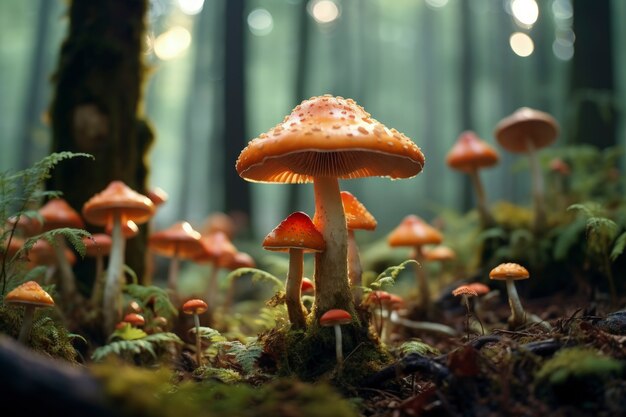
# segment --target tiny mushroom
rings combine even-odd
[[[534,227],[536,232],[541,232],[545,229],[546,220],[543,178],[537,154],[537,150],[552,144],[556,139],[559,133],[559,126],[556,120],[548,113],[522,106],[513,113],[499,121],[495,128],[494,135],[502,147],[511,153],[526,153],[529,158],[532,180],[532,190],[535,212]]]
[[[294,329],[302,329],[306,327],[305,309],[301,300],[301,289],[303,273],[303,252],[320,252],[325,250],[326,244],[321,234],[316,228],[309,216],[302,212],[295,212],[290,215],[268,234],[263,241],[263,248],[272,251],[289,252],[289,269],[286,284],[286,303],[290,321]]]
[[[466,324],[467,336],[469,340],[470,329],[469,325],[469,321],[471,310],[469,301],[469,297],[474,297],[478,296],[478,293],[468,285],[461,285],[452,291],[453,296],[458,297],[456,296],[461,296],[466,309]]]
[[[347,324],[352,322],[352,317],[347,311],[340,309],[332,309],[325,312],[320,318],[320,325],[323,327],[334,327],[336,347],[336,357],[338,373],[340,373],[343,366],[343,353],[341,325]]]
[[[71,228],[84,229],[84,223],[79,213],[70,206],[67,201],[61,198],[55,198],[50,200],[38,210],[43,222],[43,230],[48,231],[63,228]],[[56,234],[53,247],[57,257],[61,280],[60,285],[60,289],[61,297],[66,306],[76,301],[78,296],[74,273],[70,264],[67,260],[65,253],[68,249],[65,238],[62,234]]]
[[[431,307],[430,292],[424,267],[421,264],[423,259],[422,246],[430,244],[440,244],[443,239],[442,234],[436,229],[428,224],[422,219],[415,215],[408,215],[403,220],[388,236],[388,244],[393,247],[404,246],[413,247],[415,260],[421,265],[416,265],[416,277],[421,299],[421,306],[424,311],[428,313]]]
[[[207,311],[208,307],[207,303],[200,299],[190,299],[183,304],[182,309],[185,314],[193,315],[194,319],[195,332],[196,352],[197,365],[200,366],[202,363],[201,338],[200,333],[200,326],[199,315]]]
[[[310,295],[314,294],[315,290],[315,287],[313,281],[306,277],[303,277],[302,280],[301,289],[301,293],[304,294]]]
[[[512,313],[508,324],[514,329],[519,327],[525,324],[527,320],[526,314],[521,304],[514,281],[517,280],[529,279],[529,273],[527,269],[516,263],[502,263],[490,271],[489,277],[493,280],[502,280],[506,281],[506,285],[509,303]]]
[[[171,258],[170,261],[168,279],[168,287],[172,292],[174,296],[177,292],[177,283],[181,259],[192,259],[202,251],[202,245],[200,241],[201,236],[187,221],[180,221],[165,229],[154,233],[149,236],[148,245],[152,252],[159,255]]]
[[[4,299],[5,304],[23,305],[25,309],[21,327],[18,339],[21,343],[26,344],[33,324],[34,310],[38,307],[53,307],[55,304],[51,296],[35,281],[28,281],[13,289],[7,294]]]
[[[348,233],[348,276],[352,287],[360,287],[362,284],[362,268],[360,260],[359,252],[354,233],[355,229],[374,230],[377,226],[377,221],[373,216],[357,198],[351,193],[347,191],[341,191],[341,196],[345,214]],[[359,305],[361,295],[360,290],[355,291],[355,302]]]
[[[315,206],[314,222],[326,242],[326,250],[315,254],[314,277],[317,293],[313,310],[317,320],[325,310],[343,308],[355,313],[355,306],[349,284],[347,262],[348,239],[346,221],[340,195],[339,180],[376,176],[389,177],[393,179],[413,177],[421,172],[424,165],[424,156],[418,146],[406,136],[395,129],[389,129],[375,119],[353,100],[337,96],[324,95],[310,98],[297,105],[285,119],[269,131],[252,140],[241,153],[236,163],[236,169],[240,176],[248,181],[274,183],[313,183]]]
[[[141,327],[145,325],[145,318],[140,314],[136,313],[132,312],[134,313],[129,313],[123,318],[123,322],[129,323],[133,326],[137,327]]]
[[[497,164],[499,156],[496,150],[480,138],[472,131],[464,131],[460,135],[457,141],[447,155],[446,160],[448,166],[456,170],[466,173],[470,176],[477,198],[477,204],[482,227],[488,227],[493,226],[495,222],[489,210],[486,199],[484,189],[478,171],[479,169],[491,167]]]
[[[121,315],[121,287],[122,283],[125,252],[125,240],[123,234],[123,225],[130,220],[137,224],[146,223],[154,214],[154,205],[149,198],[133,190],[121,181],[113,181],[101,192],[96,194],[83,204],[82,213],[86,221],[97,226],[105,226],[112,222],[112,246],[107,269],[103,300],[103,309],[104,319],[103,324],[105,332],[110,332]]]

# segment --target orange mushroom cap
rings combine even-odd
[[[388,302],[392,309],[399,309],[403,307],[405,303],[404,299],[400,296],[395,294],[389,294],[390,298]]]
[[[185,314],[201,314],[207,311],[208,307],[207,303],[200,299],[190,299],[183,304],[182,309]]]
[[[377,221],[369,211],[365,207],[354,195],[347,191],[341,191],[340,193],[344,209],[348,229],[355,229],[374,230],[377,226]]]
[[[303,277],[301,283],[301,292],[304,293],[311,293],[315,291],[315,286],[312,280],[308,279],[310,278]]]
[[[36,216],[22,214],[17,221],[17,216],[13,216],[7,219],[7,223],[11,226],[15,226],[15,228],[22,231],[23,235],[28,237],[36,235],[42,232],[43,228],[42,219]]]
[[[50,200],[38,210],[43,220],[43,230],[47,231],[65,227],[78,228],[84,228],[84,223],[79,213],[70,206],[67,201],[61,198],[55,198]]]
[[[231,257],[226,258],[224,267],[230,270],[234,270],[240,268],[252,268],[256,266],[255,260],[248,254],[244,252],[237,252]]]
[[[534,149],[539,149],[549,145],[555,141],[559,133],[559,126],[556,120],[550,115],[544,112],[526,107],[522,107],[500,121],[495,128],[494,135],[502,147],[512,153],[523,153],[528,152],[526,140],[532,141]]]
[[[352,322],[352,318],[350,314],[346,311],[341,309],[332,309],[325,312],[320,318],[320,325],[326,327],[337,325],[347,324]]]
[[[155,207],[158,207],[163,204],[169,199],[169,195],[162,189],[158,187],[156,187],[149,190],[146,196],[151,200]]]
[[[493,280],[504,280],[511,279],[516,280],[529,279],[529,273],[526,268],[516,263],[502,263],[490,271],[489,277]]]
[[[135,237],[139,232],[139,228],[135,222],[131,220],[125,220],[127,221],[122,221],[121,226],[122,234],[125,239],[129,239]],[[113,220],[114,219],[110,218],[105,227],[105,232],[111,236],[113,229]]]
[[[5,241],[0,247],[0,259],[10,259],[23,247],[25,240],[19,237],[15,236],[10,240],[8,247],[4,246],[8,243]]]
[[[227,214],[220,212],[216,212],[211,214],[205,219],[200,231],[201,235],[208,235],[215,232],[220,231],[226,234],[230,240],[233,238],[237,229],[235,222],[231,216]]]
[[[457,141],[447,155],[446,160],[448,166],[459,171],[468,172],[481,168],[490,167],[496,164],[499,160],[499,156],[496,150],[484,141],[479,138],[473,131],[463,131]]]
[[[124,220],[131,220],[137,224],[141,224],[147,222],[153,215],[155,210],[154,205],[150,199],[144,195],[138,193],[130,188],[121,181],[113,181],[101,192],[96,194],[92,197],[83,205],[82,212],[84,217],[89,223],[100,226],[105,226],[113,216],[115,212],[120,212]]]
[[[219,267],[223,267],[229,263],[231,258],[234,257],[237,252],[236,248],[225,233],[219,231],[200,238],[200,242],[202,246],[202,250],[197,255],[193,257],[193,260],[197,262],[215,262]]]
[[[141,326],[145,325],[145,319],[141,314],[135,313],[129,313],[124,317],[123,322],[129,323],[132,325],[137,326]]]
[[[293,212],[266,236],[262,244],[264,249],[274,251],[287,251],[292,248],[318,252],[323,251],[326,246],[323,236],[317,229],[308,215],[302,212]]]
[[[111,249],[112,243],[112,238],[108,234],[100,233],[98,234],[94,234],[91,236],[87,236],[82,239],[86,249],[86,256],[93,257],[101,256],[105,256],[109,254]]]
[[[8,304],[26,304],[44,307],[51,307],[55,305],[53,298],[35,281],[28,281],[13,289],[4,297],[4,302]]]
[[[176,257],[184,259],[190,259],[199,254],[202,250],[202,245],[200,241],[201,236],[187,221],[182,221],[174,224],[168,228],[154,233],[149,236],[148,244],[152,251],[160,255],[168,257]]]
[[[461,285],[452,291],[453,296],[465,295],[472,296],[478,296],[478,295],[477,291],[472,288],[468,285]]]
[[[388,292],[380,290],[376,290],[378,291],[373,291],[369,293],[366,302],[366,304],[376,304],[381,303],[385,304],[388,303],[391,298],[391,296]]]
[[[52,245],[44,239],[38,239],[28,252],[28,257],[32,264],[37,265],[58,265],[58,259],[55,251]],[[67,261],[72,265],[76,263],[76,255],[68,247],[64,251]]]
[[[424,156],[418,146],[403,134],[394,129],[390,130],[376,120],[352,99],[326,95],[309,98],[295,107],[282,123],[251,141],[241,153],[236,163],[236,169],[240,176],[250,181],[278,183],[308,183],[313,181],[314,177],[323,176],[348,179],[372,176],[385,176],[393,178],[409,178],[421,172],[424,164]]]
[[[422,250],[423,255],[425,260],[432,261],[443,261],[452,260],[456,258],[456,253],[450,247],[442,245],[437,246],[432,248]]]
[[[467,286],[474,290],[480,297],[480,295],[484,295],[490,292],[490,288],[486,285],[479,282],[475,282],[473,283],[467,284]]]
[[[403,220],[390,234],[388,237],[388,244],[393,247],[400,246],[418,246],[426,244],[438,244],[442,242],[443,238],[442,234],[436,229],[428,224],[422,219],[415,215],[408,215]]]

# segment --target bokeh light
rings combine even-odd
[[[153,47],[155,55],[162,60],[170,60],[176,58],[187,49],[188,49],[191,43],[191,35],[187,29],[178,26],[172,28],[158,36],[154,41]]]
[[[195,15],[199,13],[202,9],[204,5],[204,0],[178,0],[178,6],[182,12],[188,15]]]
[[[268,10],[261,8],[256,8],[249,13],[247,18],[247,22],[251,33],[257,36],[264,36],[268,34],[272,31],[273,27],[273,18],[271,14]]]
[[[539,14],[539,10],[537,2],[534,0],[512,0],[511,5],[511,11],[515,19],[521,24],[527,26],[531,26],[537,21]]]
[[[339,16],[339,9],[337,5],[334,1],[328,0],[318,0],[311,2],[309,10],[311,14],[315,20],[319,23],[330,23],[336,20]]]
[[[532,54],[534,50],[534,43],[531,37],[523,32],[517,32],[512,34],[509,40],[510,46],[515,54],[521,57],[526,57]]]
[[[427,6],[429,6],[433,8],[441,8],[447,5],[449,1],[450,0],[425,0]]]

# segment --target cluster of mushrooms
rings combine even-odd
[[[454,330],[435,323],[419,323],[399,318],[397,312],[404,302],[398,297],[379,290],[363,297],[361,264],[354,234],[355,230],[374,230],[378,224],[370,212],[349,192],[340,190],[339,181],[374,176],[396,179],[410,178],[422,172],[425,159],[419,147],[405,135],[378,122],[352,99],[325,95],[303,101],[278,125],[249,142],[236,161],[236,170],[241,177],[251,182],[304,184],[313,183],[315,211],[312,217],[301,211],[291,214],[266,236],[262,244],[265,250],[287,252],[289,256],[289,269],[285,287],[288,315],[292,328],[299,330],[322,327],[334,327],[339,370],[343,361],[341,325],[367,326],[357,312],[362,304],[380,307],[378,331],[381,339],[386,340],[385,320],[454,335]],[[166,198],[163,194],[141,195],[120,181],[112,181],[106,189],[90,198],[82,208],[82,218],[61,199],[51,200],[41,211],[45,227],[84,227],[83,218],[90,224],[106,227],[110,234],[98,234],[87,239],[88,253],[98,257],[97,279],[92,292],[92,302],[103,306],[105,330],[111,331],[122,316],[121,291],[124,281],[124,241],[137,231],[137,224],[148,222]],[[196,329],[197,361],[201,363],[199,315],[215,310],[218,268],[254,267],[254,260],[234,247],[228,235],[220,230],[203,236],[187,222],[179,222],[168,228],[151,234],[148,246],[152,252],[171,258],[167,285],[172,296],[185,313],[193,315]],[[542,183],[535,150],[552,143],[558,133],[558,125],[549,115],[524,107],[498,124],[494,135],[502,146],[512,152],[527,153],[531,161],[535,202],[535,228],[540,229],[546,225]],[[432,305],[428,281],[422,263],[428,261],[446,261],[454,258],[454,252],[442,244],[442,233],[415,215],[408,215],[387,237],[391,247],[409,246],[417,263],[416,274],[420,306],[428,313]],[[448,166],[469,174],[475,189],[482,227],[495,225],[478,174],[479,169],[497,164],[498,153],[472,132],[462,133],[447,157]],[[204,299],[194,298],[183,303],[176,300],[179,264],[181,260],[209,262],[213,267]],[[513,280],[529,278],[528,271],[519,264],[506,263],[491,271],[490,278],[506,280],[512,314],[509,324],[517,328],[529,320],[522,308]],[[24,323],[30,325],[33,307],[55,305],[36,282],[28,282],[5,296],[6,303],[22,302],[27,305]],[[61,239],[53,250],[54,267],[61,271],[61,298],[69,303],[76,298],[76,286],[67,249]],[[454,294],[462,296],[469,313],[468,297],[479,295],[489,290],[485,285],[457,289]],[[303,261],[305,252],[314,255],[313,282],[303,277]],[[302,292],[314,290],[313,304],[310,310],[302,304]],[[126,316],[123,321],[131,324],[139,318]],[[23,329],[19,340],[25,340],[29,329]],[[109,256],[105,274],[102,255]]]

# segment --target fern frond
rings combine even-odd
[[[405,269],[407,264],[415,264],[417,268],[421,265],[418,262],[412,259],[404,261],[398,265],[388,267],[381,273],[378,276],[374,281],[369,284],[370,289],[377,289],[381,288],[386,285],[393,285],[398,275]]]
[[[201,326],[198,333],[202,340],[206,340],[212,343],[223,342],[227,340],[220,332],[214,329],[209,327],[205,327]],[[194,329],[190,330],[195,331],[195,327]]]
[[[157,355],[155,349],[156,346],[168,343],[182,344],[183,343],[176,334],[167,332],[162,332],[149,335],[141,339],[127,340],[121,340],[109,343],[94,350],[91,359],[97,362],[102,360],[111,354],[114,353],[120,356],[123,356],[127,354],[139,354],[146,352],[156,359]]]
[[[273,287],[276,292],[284,287],[284,283],[276,277],[268,272],[260,269],[254,268],[239,268],[229,273],[226,278],[229,286],[232,285],[232,281],[244,275],[251,274],[252,280],[253,283],[262,282],[266,282],[270,283]]]
[[[614,245],[613,246],[610,256],[611,261],[615,261],[624,251],[626,247],[626,232],[623,232],[616,240]]]
[[[406,356],[410,354],[417,354],[421,356],[434,355],[440,355],[440,351],[436,348],[426,343],[420,339],[415,340],[411,340],[403,343],[399,346],[398,351],[401,356]]]
[[[124,286],[124,292],[141,303],[143,307],[146,307],[149,301],[154,302],[153,306],[156,314],[160,316],[170,319],[178,315],[178,311],[170,301],[168,293],[162,288],[155,286],[147,286],[135,284],[128,284]]]

